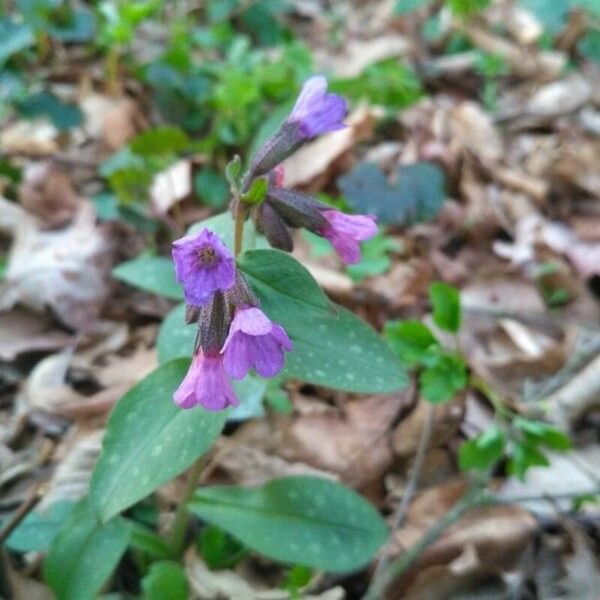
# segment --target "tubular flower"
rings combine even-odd
[[[322,76],[313,76],[304,83],[295,105],[287,119],[287,123],[296,123],[298,127],[298,136],[308,139],[326,133],[344,128],[343,120],[347,113],[346,101],[341,97],[333,93],[327,94],[327,79]]]
[[[272,322],[258,307],[246,306],[237,309],[229,333],[222,350],[225,371],[234,379],[242,379],[248,372],[250,368],[254,368],[257,373],[264,377],[273,377],[282,369],[285,358],[284,351],[291,351],[292,344],[285,330],[279,325]]]
[[[375,236],[378,230],[375,217],[368,215],[348,215],[336,210],[323,210],[322,215],[327,220],[327,224],[318,233],[330,241],[341,260],[347,264],[355,264],[359,262],[361,258],[361,252],[359,242],[369,239]]]
[[[230,289],[235,283],[235,265],[234,258],[219,237],[208,229],[204,229],[198,233],[186,236],[174,242],[172,254],[175,265],[177,280],[183,284],[185,300],[189,305],[200,306],[208,302],[216,291],[224,291]]]
[[[181,408],[188,409],[200,405],[211,411],[219,411],[231,406],[237,406],[239,402],[226,375],[223,364],[223,358],[216,350],[205,354],[201,349],[195,355],[186,376],[173,396],[174,402]]]

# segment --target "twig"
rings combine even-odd
[[[35,486],[33,491],[30,496],[26,499],[12,515],[9,520],[0,531],[0,545],[4,542],[19,524],[34,508],[45,493],[46,483],[42,483]]]
[[[470,488],[464,496],[440,519],[424,534],[418,542],[386,567],[381,573],[379,577],[373,579],[369,588],[362,600],[380,600],[390,584],[410,567],[416,559],[452,525],[473,508],[494,503],[493,497],[489,496],[479,484]]]
[[[399,505],[393,520],[390,533],[390,543],[395,533],[402,525],[406,516],[407,511],[418,487],[419,480],[432,433],[435,420],[435,405],[429,404],[428,413],[421,434],[417,451],[414,462],[413,468],[405,492]],[[385,569],[389,561],[389,556],[385,547],[381,553],[374,572],[372,580],[374,585],[377,580]]]

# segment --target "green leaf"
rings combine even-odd
[[[490,4],[491,0],[447,0],[447,4],[455,14],[463,16],[482,10]]]
[[[570,449],[572,445],[570,439],[567,434],[555,426],[544,422],[526,419],[521,417],[516,417],[513,422],[514,426],[529,436],[532,443],[535,441],[544,445],[554,450],[563,451]]]
[[[402,362],[408,366],[413,366],[422,361],[424,357],[428,356],[432,347],[439,347],[439,343],[429,328],[419,321],[396,321],[386,323],[384,330],[385,335],[391,346]]]
[[[69,501],[60,501],[50,506],[45,513],[35,511],[29,514],[17,527],[6,540],[6,546],[11,550],[18,552],[47,551],[60,528],[65,521],[71,514],[73,507],[73,502]]]
[[[175,278],[175,271],[172,259],[165,257],[142,254],[134,259],[121,263],[113,269],[112,273],[114,277],[132,286],[148,292],[155,293],[176,300],[181,300],[183,296],[182,288]]]
[[[204,520],[226,530],[248,547],[273,559],[335,572],[347,572],[365,565],[385,541],[388,534],[384,521],[376,510],[355,492],[329,480],[314,477],[298,476],[273,480],[261,487],[249,488],[230,486],[200,488],[189,505],[191,511]]]
[[[303,565],[296,565],[291,568],[285,582],[281,587],[291,593],[293,598],[299,597],[299,591],[310,583],[313,574],[313,570]]]
[[[90,10],[83,9],[81,10],[71,10],[67,18],[64,22],[56,23],[51,23],[48,29],[51,36],[60,40],[65,43],[80,43],[87,42],[93,39],[96,32],[96,22],[94,14]]]
[[[435,404],[446,402],[453,399],[458,391],[462,390],[467,384],[467,372],[465,362],[459,355],[441,355],[433,364],[422,371],[419,377],[420,388],[424,398],[428,401]]]
[[[379,235],[366,241],[361,244],[362,254],[361,261],[357,264],[347,266],[346,271],[354,281],[360,281],[366,277],[386,273],[391,266],[391,260],[387,253],[390,251],[397,251],[401,249],[400,245],[393,240],[380,233]]]
[[[34,44],[35,38],[33,30],[29,25],[15,22],[11,17],[5,17],[0,19],[0,39],[2,42],[0,45],[0,66],[13,55],[26,49]]]
[[[220,173],[207,167],[203,167],[194,177],[194,188],[197,195],[205,204],[214,208],[221,208],[225,206],[229,197],[230,191],[228,182]]]
[[[61,527],[52,544],[44,566],[45,579],[58,600],[92,600],[96,596],[119,562],[127,547],[129,536],[129,527],[124,519],[118,517],[103,525],[98,522],[87,497],[77,504],[70,517]]]
[[[41,92],[30,96],[18,103],[18,110],[23,117],[29,119],[33,119],[43,116],[48,117],[57,129],[66,130],[81,125],[83,121],[83,115],[78,106],[64,102],[54,95],[48,92]]]
[[[188,359],[177,359],[159,367],[128,392],[117,404],[110,415],[101,453],[93,473],[91,488],[91,500],[101,519],[105,521],[147,496],[160,485],[181,473],[209,448],[220,433],[227,416],[227,411],[209,412],[200,407],[184,410],[174,404],[172,396],[186,374],[189,364]]]
[[[589,31],[579,42],[577,47],[582,56],[600,65],[600,31]]]
[[[458,455],[460,468],[463,470],[476,469],[489,469],[502,457],[505,443],[505,439],[504,432],[497,426],[493,426],[477,437],[465,442],[460,446]]]
[[[398,15],[406,14],[412,12],[421,8],[428,5],[431,0],[397,0],[394,9],[394,13]]]
[[[173,154],[178,154],[185,150],[189,145],[190,141],[186,133],[181,129],[177,127],[159,127],[139,134],[131,140],[130,145],[133,152],[142,156],[147,157],[158,155]]]
[[[189,593],[189,588],[186,574],[184,570],[183,566],[173,561],[163,561],[153,563],[150,567],[148,574],[142,579],[141,586],[144,593],[144,600],[187,600]]]
[[[130,545],[137,550],[146,554],[155,559],[165,559],[171,557],[171,550],[163,538],[159,535],[147,527],[140,524],[135,521],[128,521],[130,528]]]
[[[434,218],[440,211],[445,200],[445,176],[436,164],[425,162],[419,162],[412,165],[400,165],[395,174],[394,181],[390,182],[378,166],[372,163],[360,163],[351,171],[337,180],[338,186],[343,193],[348,203],[356,213],[375,214],[382,223],[399,223],[410,225]]]
[[[212,569],[224,569],[233,567],[248,553],[247,549],[228,533],[219,527],[209,525],[204,527],[200,533],[198,540],[198,545],[202,556],[207,565]]]
[[[519,6],[531,12],[539,21],[551,34],[555,35],[561,32],[567,21],[570,8],[573,0],[519,0]]]
[[[262,308],[271,319],[283,326],[293,342],[293,350],[287,354],[282,377],[293,378],[333,388],[357,392],[388,392],[396,390],[406,385],[406,374],[388,344],[366,323],[344,308],[333,305],[326,297],[307,271],[289,255],[275,250],[258,250],[246,252],[237,260],[261,302]]]
[[[446,331],[455,332],[459,330],[461,323],[461,316],[460,295],[457,289],[449,285],[442,282],[433,282],[429,288],[429,293],[433,307],[433,321],[439,328]]]
[[[253,181],[248,191],[241,196],[241,200],[245,203],[252,205],[261,203],[265,198],[268,188],[268,181],[267,177],[259,177]]]
[[[227,180],[231,187],[237,189],[239,186],[239,179],[241,172],[241,168],[242,166],[240,157],[236,154],[232,160],[228,163],[225,169],[225,175]]]
[[[508,474],[513,475],[523,480],[526,472],[530,467],[537,466],[548,466],[549,462],[545,455],[533,445],[525,442],[514,442],[512,448],[511,457],[507,464],[507,470]]]
[[[233,252],[234,246],[234,223],[230,213],[225,212],[195,224],[189,229],[188,234],[194,233],[206,228],[216,233],[220,236],[227,247]],[[270,247],[266,239],[263,235],[258,235],[251,220],[247,220],[244,225],[243,244],[243,250],[252,249],[262,249]]]

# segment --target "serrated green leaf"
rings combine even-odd
[[[385,335],[391,346],[402,362],[408,366],[413,366],[421,361],[424,357],[428,355],[432,347],[439,347],[439,343],[429,328],[419,321],[396,321],[386,323],[384,330]]]
[[[251,488],[229,486],[200,488],[189,505],[191,511],[203,519],[229,532],[247,546],[273,559],[288,563],[299,564],[334,572],[346,572],[359,568],[367,563],[387,538],[387,528],[379,513],[360,496],[353,491],[329,480],[314,477],[300,476],[273,480],[261,487]]]
[[[307,271],[289,255],[275,250],[258,250],[245,253],[237,260],[261,302],[262,308],[271,319],[285,328],[293,343],[293,350],[286,355],[286,361],[282,376],[301,380],[333,388],[357,392],[387,392],[396,390],[407,384],[406,374],[389,346],[370,326],[346,309],[334,305],[328,300]]]
[[[456,332],[460,329],[461,321],[461,316],[460,295],[457,289],[443,282],[433,282],[429,288],[429,293],[433,308],[433,318],[434,322],[440,329],[452,332]]]
[[[227,411],[211,412],[199,407],[185,411],[174,404],[172,396],[186,374],[189,364],[188,359],[177,359],[160,366],[128,392],[117,404],[110,415],[101,453],[93,473],[91,488],[91,500],[101,519],[105,521],[147,496],[160,485],[181,473],[209,448],[220,433],[227,417]]]
[[[132,139],[130,143],[131,150],[135,153],[145,157],[168,154],[177,154],[185,150],[189,146],[190,141],[186,133],[181,129],[177,127],[160,127],[148,130],[139,134]]]
[[[102,586],[109,577],[119,562],[127,547],[129,536],[129,528],[127,522],[119,516],[104,525],[99,523],[87,497],[75,506],[70,517],[59,530],[52,544],[44,565],[45,578],[58,600],[91,600],[96,597]]]
[[[151,256],[143,254],[134,259],[121,263],[113,269],[112,275],[118,279],[134,287],[172,299],[177,300],[183,299],[182,286],[175,280],[175,270],[171,259],[163,256]]]
[[[186,600],[189,596],[189,587],[186,574],[183,566],[173,561],[160,561],[152,564],[147,575],[142,579],[141,586],[144,593],[144,600]]]
[[[446,402],[454,398],[458,391],[462,390],[467,384],[468,380],[466,366],[464,361],[459,355],[441,355],[434,363],[423,370],[419,377],[420,389],[423,396],[426,400],[434,404]]]

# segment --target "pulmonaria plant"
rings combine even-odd
[[[182,283],[187,306],[186,321],[198,323],[198,333],[194,355],[188,374],[174,395],[174,400],[182,409],[200,405],[209,410],[219,410],[239,404],[229,379],[243,379],[252,368],[261,377],[273,377],[283,369],[286,352],[292,351],[293,344],[285,330],[264,313],[241,272],[236,269],[235,259],[221,239],[213,232],[206,229],[175,241],[172,252],[178,281]],[[291,112],[280,128],[257,152],[232,202],[237,231],[240,235],[244,219],[251,215],[258,231],[262,232],[273,247],[288,251],[293,250],[293,239],[289,228],[305,228],[329,240],[343,262],[351,264],[361,261],[360,242],[377,235],[376,219],[368,215],[347,215],[301,192],[285,188],[282,161],[306,142],[319,135],[343,128],[347,109],[344,99],[327,91],[327,80],[318,75],[305,83]],[[261,177],[264,191],[258,199],[250,191]]]

